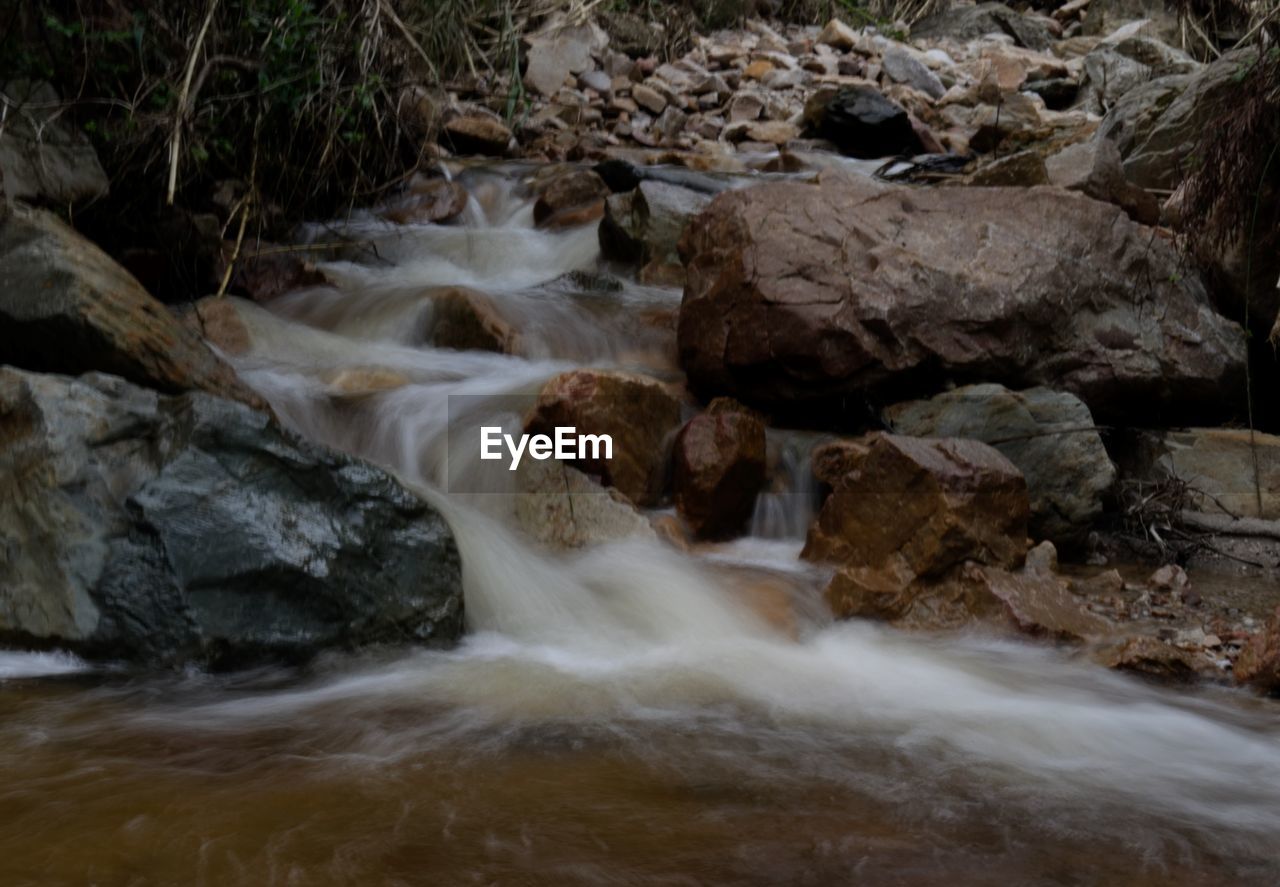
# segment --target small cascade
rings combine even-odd
[[[810,451],[824,436],[810,432],[768,429],[767,437],[770,471],[766,486],[757,499],[750,527],[750,536],[764,539],[787,540],[804,539],[819,504],[820,487],[811,472]]]

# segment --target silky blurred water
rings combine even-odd
[[[817,595],[824,577],[796,557],[814,502],[805,436],[772,431],[773,487],[758,503],[750,537],[692,555],[648,539],[564,554],[537,549],[496,509],[445,491],[449,423],[481,418],[488,399],[533,392],[554,373],[578,365],[623,366],[670,376],[669,342],[636,333],[638,313],[676,310],[680,292],[640,286],[600,261],[594,229],[541,232],[510,178],[477,172],[464,226],[392,225],[360,216],[342,232],[377,244],[376,258],[324,265],[331,285],[295,292],[264,306],[238,304],[253,346],[234,360],[244,376],[298,432],[388,466],[444,510],[463,554],[469,634],[456,651],[395,650],[325,658],[304,669],[143,677],[98,669],[62,654],[0,654],[0,884],[696,884],[1275,883],[1280,876],[1280,721],[1274,707],[1228,691],[1170,692],[1037,648],[983,637],[903,635],[868,624],[831,624]],[[482,290],[520,329],[528,347],[522,357],[430,347],[431,286],[463,285]],[[353,394],[334,383],[342,372],[392,372],[396,384]],[[569,273],[614,274],[617,284],[601,288]],[[473,406],[465,417],[448,406],[460,394]]]

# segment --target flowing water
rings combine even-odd
[[[364,217],[345,226],[372,249],[325,268],[334,285],[298,292],[265,307],[242,306],[254,343],[238,369],[300,433],[390,466],[447,513],[463,555],[470,633],[458,649],[327,657],[304,669],[141,677],[56,654],[0,654],[0,884],[923,884],[952,883],[1134,884],[1275,883],[1280,877],[1280,717],[1275,706],[1225,691],[1168,692],[1029,646],[977,636],[936,638],[823,619],[817,595],[823,578],[796,560],[812,505],[803,435],[771,434],[777,485],[756,509],[752,537],[693,556],[653,541],[631,541],[571,554],[545,553],[522,540],[496,496],[458,493],[456,480],[480,470],[448,447],[447,429],[573,365],[625,366],[670,376],[669,345],[635,318],[676,308],[680,293],[621,282],[603,287],[594,231],[539,232],[506,174],[471,173],[473,200],[465,226],[392,226]],[[529,358],[442,350],[423,345],[431,310],[422,289],[452,283],[483,289],[520,325]],[[762,581],[788,589],[790,622],[781,627],[748,601]],[[396,386],[343,387],[336,380],[353,371],[394,373]]]

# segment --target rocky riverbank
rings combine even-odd
[[[529,433],[565,424],[615,440],[615,459],[524,471],[503,519],[549,549],[587,548],[639,534],[705,558],[747,535],[766,496],[801,499],[810,586],[753,574],[742,599],[772,623],[797,632],[793,597],[822,598],[832,617],[882,620],[905,630],[982,630],[1070,646],[1107,665],[1173,681],[1202,678],[1280,688],[1280,598],[1233,587],[1272,588],[1280,566],[1280,438],[1239,425],[1276,392],[1276,367],[1257,347],[1277,313],[1277,231],[1263,232],[1247,275],[1237,248],[1189,258],[1178,246],[1187,165],[1252,50],[1235,50],[1206,65],[1173,45],[1168,17],[1125,19],[1119,3],[1075,1],[1040,14],[991,3],[958,6],[901,32],[840,21],[804,28],[760,21],[695,38],[689,52],[669,59],[623,36],[615,20],[552,20],[528,38],[523,79],[531,110],[515,127],[485,104],[490,83],[407,91],[403,112],[418,115],[430,158],[404,187],[369,209],[282,246],[222,244],[230,293],[172,311],[150,296],[135,277],[50,213],[15,202],[76,198],[74,182],[26,179],[0,220],[0,479],[6,559],[0,564],[0,638],[158,664],[236,664],[376,643],[450,643],[462,633],[462,567],[453,535],[438,510],[388,471],[299,438],[308,418],[254,377],[288,350],[263,316],[298,320],[315,334],[303,349],[332,356],[321,377],[299,376],[298,390],[353,428],[341,446],[404,471],[427,460],[376,452],[360,428],[426,383],[399,349],[439,351],[465,379],[473,359],[560,363],[523,371]],[[572,274],[512,290],[461,274],[426,286],[380,285],[377,274],[419,261],[415,236],[495,228],[495,218],[581,252]],[[346,361],[336,330],[351,319],[385,324],[386,366]],[[607,332],[595,353],[558,326],[585,315]],[[547,285],[576,297],[565,315],[539,314]],[[800,450],[799,469],[781,459],[782,441]]]

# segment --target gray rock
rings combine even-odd
[[[591,70],[579,75],[578,82],[580,88],[593,90],[602,95],[612,94],[612,79],[606,72],[599,70]]]
[[[1104,113],[1128,92],[1145,82],[1164,76],[1194,73],[1203,66],[1186,54],[1155,40],[1142,37],[1131,37],[1114,43],[1104,42],[1086,55],[1083,61],[1084,76],[1081,87],[1080,101],[1083,107],[1092,113]]]
[[[906,84],[935,99],[941,98],[947,89],[933,72],[907,51],[898,46],[892,46],[884,52],[881,62],[883,72],[894,81]]]
[[[1280,437],[1239,428],[1191,428],[1186,430],[1135,432],[1122,441],[1118,458],[1125,478],[1162,484],[1174,478],[1187,485],[1187,508],[1207,513],[1268,520],[1280,520]]]
[[[20,81],[5,84],[2,91],[8,102],[12,103],[0,132],[0,189],[8,200],[40,201],[61,206],[106,195],[110,183],[89,140],[64,116],[59,116],[58,97],[49,84]]]
[[[961,42],[971,41],[990,34],[1006,34],[1013,37],[1017,45],[1036,50],[1048,50],[1052,41],[1052,33],[1046,20],[1033,16],[1019,14],[1003,4],[991,2],[972,6],[951,6],[911,26],[911,39],[949,37]]]
[[[645,180],[632,193],[612,195],[607,201],[605,218],[600,229],[601,246],[607,257],[642,264],[654,261],[679,265],[677,245],[682,232],[690,219],[703,209],[711,200],[710,195],[665,182]]]
[[[173,393],[199,388],[261,407],[265,404],[192,332],[186,329],[120,265],[49,212],[5,209],[0,205],[0,362],[38,371],[77,374],[96,370],[120,375],[136,383]]]
[[[1115,142],[1123,158],[1126,177],[1143,188],[1173,190],[1179,185],[1188,167],[1189,159],[1206,127],[1211,127],[1235,88],[1237,74],[1254,58],[1252,49],[1231,52],[1194,74],[1171,75],[1153,80],[1129,91],[1107,113],[1099,129],[1100,136]]]
[[[896,433],[924,437],[949,437],[973,439],[988,443],[1007,457],[1025,475],[1031,500],[1031,528],[1033,536],[1063,542],[1079,541],[1103,511],[1103,499],[1117,475],[1086,405],[1076,396],[1042,387],[1015,392],[995,383],[961,387],[927,400],[902,403],[885,410],[885,419]]]
[[[186,663],[237,664],[269,658],[300,659],[325,648],[381,642],[451,643],[462,631],[460,561],[450,530],[438,513],[383,470],[304,442],[242,404],[198,393],[167,397],[97,373],[76,379],[0,368],[0,520],[0,637],[7,642],[70,647],[87,655],[161,665]]]
[[[1159,205],[1154,197],[1144,189],[1128,181],[1125,177],[1119,152],[1114,143],[1107,139],[1095,138],[1068,147],[1046,158],[1045,166],[1050,184],[1086,194],[1091,197],[1121,206],[1131,218],[1142,223],[1155,225],[1159,217]]]
[[[528,62],[524,82],[531,89],[547,97],[553,97],[564,84],[570,74],[580,74],[593,68],[592,51],[600,42],[599,36],[589,24],[575,27],[561,28],[551,33],[538,35],[530,39],[527,55]]]

